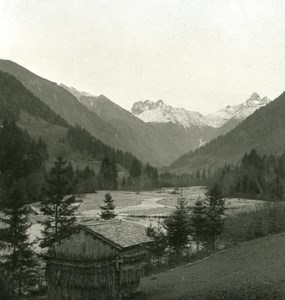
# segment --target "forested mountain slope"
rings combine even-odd
[[[223,165],[228,162],[238,162],[244,154],[254,148],[261,154],[268,154],[272,153],[277,154],[283,153],[285,146],[285,92],[276,99],[258,110],[246,119],[239,125],[224,136],[220,136],[194,152],[190,152],[182,156],[175,162],[171,165],[171,169],[180,172],[192,172],[196,169],[209,168],[215,168]]]
[[[125,149],[125,143],[121,138],[119,132],[109,124],[103,121],[98,115],[91,111],[83,105],[71,94],[62,87],[55,83],[38,76],[21,66],[11,61],[5,60],[0,60],[0,70],[4,71],[14,76],[29,90],[39,99],[50,107],[54,112],[60,116],[71,125],[79,125],[89,131],[94,136],[103,142],[116,148]]]
[[[100,160],[106,155],[116,158],[117,162],[129,168],[131,163],[135,158],[132,154],[117,150],[105,144],[101,141],[95,138],[87,131],[77,126],[74,127],[66,122],[62,117],[58,115],[45,104],[36,97],[32,92],[25,88],[23,84],[12,75],[0,71],[0,121],[6,120],[11,121],[15,121],[21,128],[26,130],[30,135],[37,138],[41,137],[46,141],[50,157],[54,157],[61,154],[70,159],[79,159],[88,161],[88,159],[96,160]]]

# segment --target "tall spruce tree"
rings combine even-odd
[[[4,270],[9,274],[8,282],[12,285],[9,290],[12,295],[16,291],[20,298],[21,297],[23,289],[31,285],[35,281],[37,270],[37,262],[36,257],[33,251],[33,243],[29,241],[28,229],[30,228],[31,224],[28,217],[28,210],[26,206],[24,206],[24,196],[19,187],[13,187],[6,193],[7,197],[7,204],[4,210],[4,217],[0,220],[8,226],[4,228],[1,235],[2,242],[4,242],[7,249],[8,250],[3,265]]]
[[[218,185],[216,183],[213,188],[207,193],[204,201],[205,205],[205,215],[206,219],[205,232],[205,239],[208,247],[212,250],[216,250],[216,244],[218,236],[222,233],[224,225],[225,217],[224,219],[225,205],[225,201],[223,198],[222,193]]]
[[[50,171],[47,177],[47,181],[48,185],[47,190],[47,194],[46,198],[42,201],[42,205],[41,210],[46,217],[46,220],[42,222],[43,226],[42,235],[43,233],[43,238],[41,243],[42,247],[48,245],[51,241],[56,239],[63,233],[68,230],[72,229],[76,225],[76,220],[75,213],[78,207],[71,205],[75,203],[75,195],[69,195],[70,191],[70,184],[68,178],[68,167],[67,162],[60,155],[55,162],[53,167]]]
[[[205,241],[205,237],[206,231],[205,233],[206,227],[206,221],[207,223],[205,212],[206,214],[206,207],[204,201],[200,199],[198,199],[195,203],[194,208],[193,206],[192,211],[190,217],[191,235],[192,239],[196,242],[197,248],[197,253],[200,249],[200,245]]]
[[[114,211],[115,207],[114,202],[110,193],[106,193],[105,196],[104,202],[105,204],[101,206],[100,205],[101,210],[102,210],[100,215],[102,219],[108,220],[116,217],[116,215]]]
[[[189,241],[190,228],[189,225],[189,209],[187,206],[186,200],[183,196],[181,191],[177,199],[177,203],[176,208],[173,212],[165,221],[165,227],[167,232],[167,236],[169,247],[173,251],[178,257],[186,247]]]

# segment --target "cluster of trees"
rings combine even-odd
[[[285,173],[285,154],[279,155],[259,155],[254,148],[250,153],[246,153],[238,165],[230,165],[228,164],[221,168],[215,171],[212,175],[207,178],[207,185],[210,186],[217,182],[220,184],[222,191],[225,196],[236,197],[244,197],[254,199],[261,199],[269,201],[284,201]]]
[[[74,191],[72,178],[89,177],[92,171],[85,170],[74,173],[71,165],[60,157],[56,160],[54,165],[48,173],[44,166],[48,156],[46,144],[41,138],[33,139],[24,131],[17,127],[14,121],[4,121],[0,128],[0,166],[1,222],[4,226],[0,229],[0,247],[5,250],[4,260],[0,264],[0,271],[3,276],[4,285],[0,287],[0,294],[3,299],[15,299],[18,295],[19,297],[31,287],[35,286],[43,272],[39,259],[34,250],[34,243],[29,238],[29,231],[32,224],[29,217],[30,208],[26,204],[30,202],[42,201],[42,211],[46,216],[43,226],[43,239],[42,244],[50,242],[68,228],[69,230],[75,223],[75,216],[76,206],[72,205],[75,200],[75,196],[67,196]]]
[[[48,154],[46,144],[41,138],[37,140],[33,139],[25,132],[17,127],[17,125],[13,122],[4,121],[1,126],[0,131],[0,193],[4,195],[16,185],[20,187],[24,194],[25,198],[29,198],[31,201],[35,200],[43,187],[44,183],[42,179],[44,171],[44,163],[48,158]],[[4,204],[5,197],[3,195],[0,204]]]
[[[12,293],[16,291],[20,297],[23,289],[37,279],[38,265],[36,256],[33,250],[33,243],[29,241],[28,235],[28,231],[31,224],[28,217],[28,209],[25,205],[33,195],[35,199],[41,187],[42,182],[38,181],[33,184],[41,186],[33,190],[34,185],[30,184],[44,172],[44,163],[48,156],[45,143],[41,139],[37,140],[32,139],[23,131],[18,128],[14,122],[10,122],[4,121],[0,130],[0,179],[1,207],[4,215],[1,219],[5,226],[0,233],[1,246],[6,249],[7,254],[6,259],[0,265],[1,273],[5,278],[5,282],[10,284],[7,290]]]
[[[163,224],[155,226],[150,225],[147,229],[147,235],[153,239],[154,243],[150,247],[150,251],[153,259],[157,264],[166,257],[177,260],[189,252],[188,250],[194,242],[198,252],[203,247],[204,249],[215,250],[217,246],[218,239],[223,231],[225,219],[224,214],[225,209],[224,204],[224,200],[219,188],[216,184],[206,195],[204,199],[197,200],[193,208],[188,207],[187,204],[186,199],[180,194],[177,200],[176,208],[170,216],[164,220]]]
[[[23,292],[28,292],[39,282],[39,278],[43,273],[39,257],[35,254],[34,247],[35,241],[30,241],[29,236],[29,230],[32,224],[29,218],[29,210],[25,200],[26,194],[25,189],[22,189],[22,184],[18,181],[23,178],[20,177],[9,182],[8,186],[4,180],[5,190],[5,202],[3,206],[4,215],[1,219],[5,226],[0,233],[1,246],[5,249],[4,262],[1,263],[0,268],[1,274],[5,275],[5,286],[0,286],[0,295],[8,299],[15,299],[17,296],[21,298]],[[41,210],[45,217],[42,223],[43,228],[42,233],[43,237],[40,244],[43,248],[47,246],[64,232],[74,227],[76,223],[76,219],[75,215],[77,208],[75,204],[75,196],[70,193],[70,189],[71,183],[69,178],[70,174],[70,166],[64,158],[58,157],[50,171],[46,175],[46,181],[45,192],[41,199]],[[9,171],[8,174],[1,172],[1,176],[9,176]]]
[[[201,170],[203,171],[197,170],[195,173],[191,174],[178,174],[172,173],[168,171],[165,171],[159,174],[158,186],[163,187],[167,186],[170,187],[185,187],[190,186],[205,185],[208,175],[205,169]]]

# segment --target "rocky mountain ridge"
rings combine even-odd
[[[198,112],[189,111],[183,108],[175,108],[164,103],[163,100],[153,101],[147,100],[134,103],[130,111],[136,116],[145,122],[160,123],[166,123],[170,122],[188,128],[195,126],[203,127],[204,126],[208,126],[216,128],[220,128],[232,119],[242,121],[261,107],[266,105],[271,101],[266,97],[261,98],[257,93],[253,93],[245,102],[238,105],[228,106],[221,110],[207,115],[203,115]]]

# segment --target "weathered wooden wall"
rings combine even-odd
[[[63,239],[57,244],[55,246],[55,250],[56,256],[61,257],[65,257],[74,258],[81,259],[79,258],[87,259],[104,260],[112,257],[116,257],[119,253],[117,249],[109,244],[105,243],[104,241],[100,240],[91,234],[84,230],[80,229],[78,231],[67,237]]]

